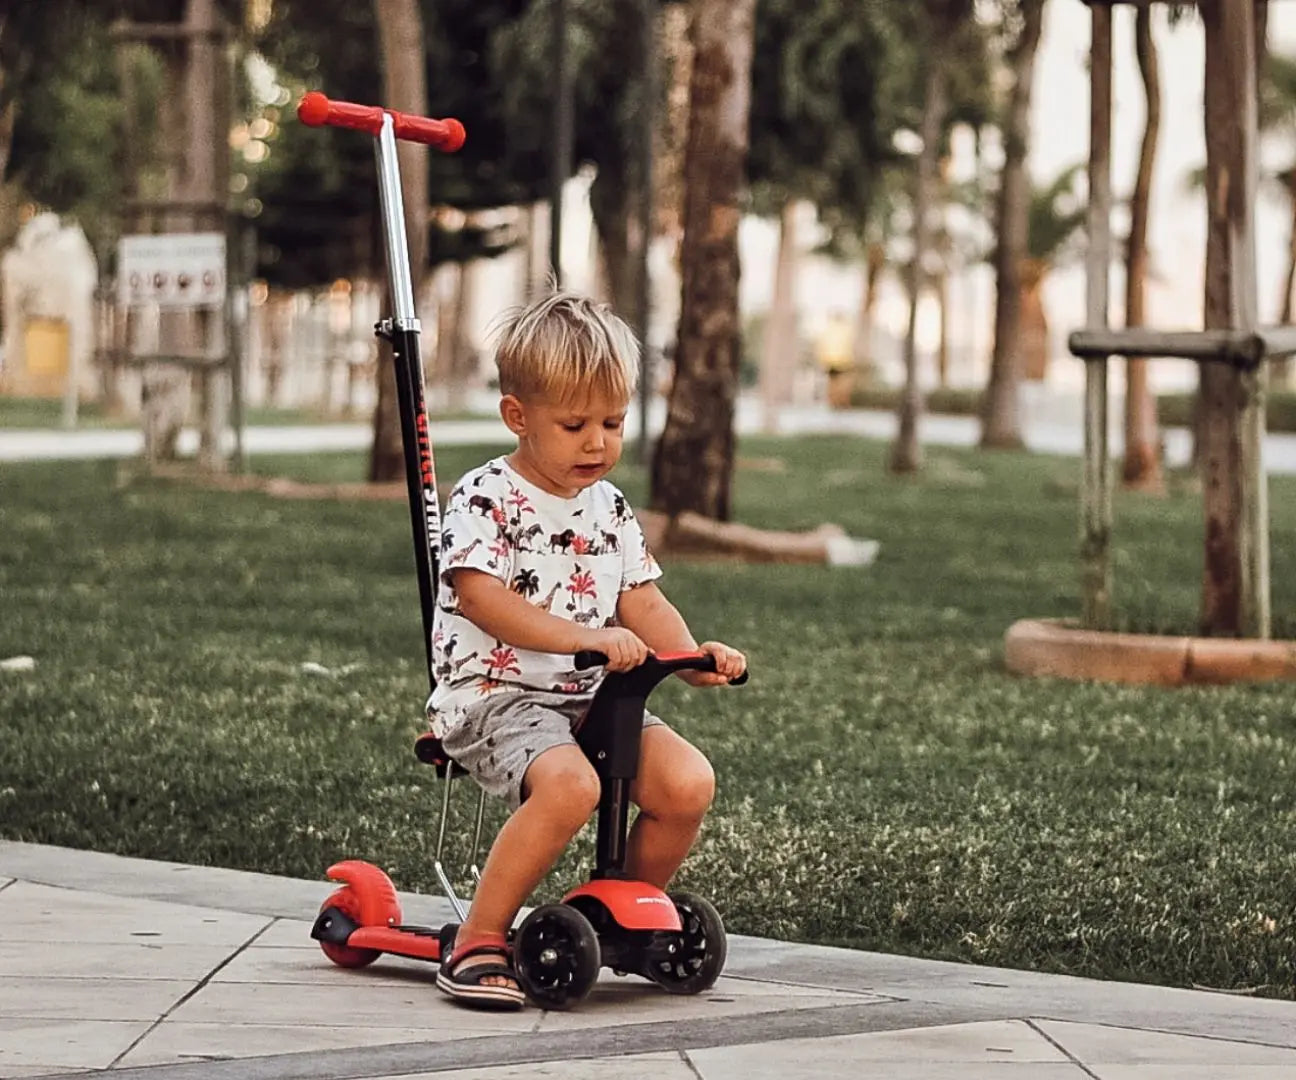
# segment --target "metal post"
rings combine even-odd
[[[1109,550],[1111,523],[1110,473],[1108,438],[1107,357],[1087,359],[1084,404],[1084,452],[1081,501],[1082,615],[1084,627],[1098,630],[1109,625],[1111,612],[1111,572]],[[1109,289],[1111,184],[1110,165],[1112,100],[1112,13],[1106,4],[1092,4],[1091,9],[1092,30],[1090,72],[1091,84],[1088,233],[1086,261],[1086,320],[1089,331],[1108,328]]]

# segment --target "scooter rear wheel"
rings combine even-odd
[[[645,969],[646,976],[669,993],[683,995],[697,994],[711,987],[719,977],[727,957],[727,938],[720,915],[712,904],[702,897],[686,892],[669,894],[680,916],[682,930],[672,937],[665,949],[656,948]]]
[[[334,964],[346,968],[360,968],[370,964],[379,958],[381,952],[377,950],[356,948],[327,941],[321,940],[320,945],[324,953]],[[329,908],[334,908],[358,924],[360,920],[360,900],[351,887],[343,887],[331,894],[321,905],[321,913]]]
[[[514,967],[520,986],[532,1001],[543,1009],[562,1010],[578,1004],[588,993],[596,981],[601,963],[601,951],[597,935],[590,921],[579,911],[567,904],[550,904],[534,909],[519,927],[513,941]]]

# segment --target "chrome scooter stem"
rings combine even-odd
[[[391,115],[384,114],[381,128],[374,143],[379,179],[381,211],[383,216],[387,267],[392,301],[393,320],[396,330],[419,330],[410,268],[396,140]]]

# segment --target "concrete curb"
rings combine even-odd
[[[1081,630],[1069,620],[1045,619],[1022,619],[1013,624],[1005,634],[1005,662],[1009,671],[1024,676],[1166,686],[1220,684],[1244,681],[1296,680],[1296,641],[1264,641],[1256,639],[1222,639]]]

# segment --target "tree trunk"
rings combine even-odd
[[[1267,504],[1264,477],[1257,460],[1263,422],[1263,374],[1243,372],[1221,363],[1200,364],[1201,449],[1205,534],[1201,627],[1205,634],[1265,637],[1268,632]],[[1256,87],[1252,77],[1257,58],[1252,6],[1219,0],[1201,0],[1206,39],[1205,96],[1208,227],[1205,290],[1205,327],[1255,330],[1255,292],[1254,200],[1256,188]]]
[[[1284,287],[1280,309],[1281,313],[1279,321],[1283,325],[1291,325],[1293,317],[1293,293],[1296,288],[1296,164],[1287,173],[1285,179],[1288,195],[1291,220],[1289,235],[1288,261],[1284,279]],[[1286,389],[1289,385],[1291,368],[1290,358],[1284,357],[1270,362],[1271,385]]]
[[[763,430],[767,433],[776,432],[779,406],[788,403],[796,357],[796,328],[795,281],[797,257],[796,202],[789,199],[782,208],[771,306],[764,334],[760,371]]]
[[[1027,258],[1023,261],[1019,272],[1020,294],[1017,339],[1019,375],[1028,380],[1042,382],[1046,377],[1049,358],[1049,325],[1043,301],[1043,286],[1049,267],[1045,261]]]
[[[629,226],[636,195],[624,168],[625,162],[618,160],[601,165],[590,190],[590,204],[606,275],[607,284],[613,308],[625,318],[631,318],[636,308],[636,269],[632,256]]]
[[[397,111],[426,116],[427,111],[423,23],[418,0],[373,0],[382,60],[384,105]],[[397,143],[405,224],[414,297],[421,297],[427,252],[428,206],[428,181],[427,146],[402,140]],[[373,420],[373,436],[368,476],[373,483],[402,478],[405,469],[393,366],[386,350],[382,350],[378,367],[378,399]],[[384,299],[384,312],[390,312],[390,299]]]
[[[478,367],[477,347],[472,332],[472,313],[475,305],[481,269],[480,260],[462,262],[457,276],[454,300],[453,333],[449,369],[446,375],[446,409],[452,413],[463,411],[467,407],[469,390],[475,381]],[[467,225],[471,226],[475,219],[469,213]]]
[[[1022,28],[1009,56],[1013,79],[1007,123],[1004,130],[1004,160],[996,203],[998,238],[995,254],[996,299],[994,340],[989,379],[983,406],[981,446],[988,448],[1015,448],[1023,445],[1020,414],[1022,265],[1028,254],[1028,225],[1031,191],[1026,162],[1029,147],[1030,129],[1029,125],[1035,61],[1041,36],[1044,0],[1021,0]]]
[[[681,246],[682,302],[666,425],[653,457],[651,506],[674,516],[687,509],[721,520],[729,519],[734,449],[733,418],[741,344],[738,299],[739,262],[737,241],[747,140],[755,0],[694,0],[692,28],[694,50],[685,169],[684,233]]]
[[[1148,269],[1148,227],[1150,207],[1150,193],[1159,136],[1161,109],[1158,56],[1152,32],[1150,0],[1141,0],[1136,15],[1136,50],[1146,98],[1146,118],[1135,185],[1131,205],[1131,220],[1127,254],[1126,297],[1126,327],[1145,326],[1145,298]],[[1148,360],[1130,357],[1127,361],[1125,408],[1125,452],[1122,477],[1125,488],[1149,491],[1163,491],[1155,399],[1149,384]]]
[[[912,473],[922,467],[922,452],[917,433],[917,423],[922,404],[918,380],[916,329],[918,309],[924,277],[923,263],[932,241],[930,214],[937,174],[940,136],[947,108],[947,98],[945,54],[938,41],[930,57],[925,82],[923,114],[920,126],[922,149],[918,157],[913,200],[913,254],[907,270],[907,288],[909,295],[909,312],[904,349],[905,382],[898,409],[898,430],[888,463],[889,470],[896,473]]]
[[[854,363],[855,385],[862,387],[870,387],[875,376],[875,365],[873,355],[873,338],[877,297],[882,272],[886,266],[886,249],[884,243],[877,241],[868,244],[863,279],[863,289],[859,311],[857,317],[853,351]]]

